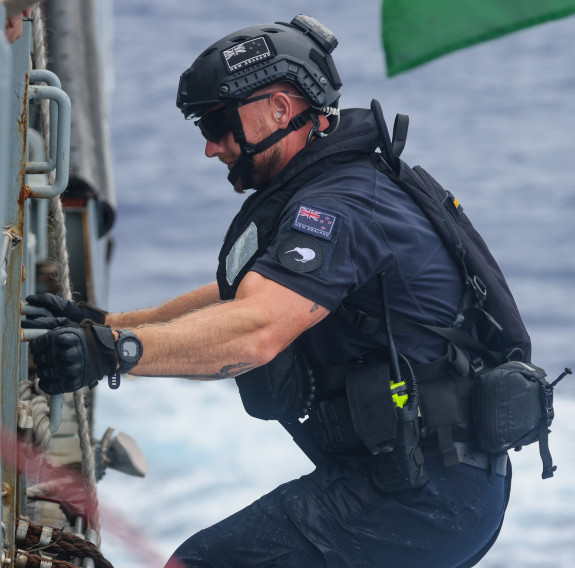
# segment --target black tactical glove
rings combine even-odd
[[[115,339],[110,327],[96,324],[88,319],[77,324],[64,317],[53,318],[41,317],[33,320],[24,321],[22,326],[27,328],[48,329],[47,333],[31,341],[30,346],[39,379],[39,387],[49,395],[76,391],[86,385],[91,389],[105,376],[112,376],[116,373],[117,361],[115,349]]]
[[[63,317],[67,318],[73,322],[80,323],[83,319],[88,319],[98,324],[104,324],[107,312],[97,307],[85,302],[74,303],[66,300],[59,296],[48,293],[29,295],[26,299],[27,303],[33,306],[46,309],[57,317]]]

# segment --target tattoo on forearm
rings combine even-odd
[[[310,309],[310,313],[312,313],[320,308],[319,307],[318,302],[314,303],[311,310]]]
[[[214,379],[214,380],[231,378],[251,370],[256,367],[253,363],[240,362],[235,364],[227,365],[221,368],[219,372],[211,375],[204,374],[200,375],[186,375],[186,377],[192,380],[205,380]]]
[[[252,362],[249,363],[245,362],[238,362],[237,364],[227,365],[221,368],[219,372],[216,376],[219,378],[224,378],[233,377],[240,374],[244,373],[256,367]]]

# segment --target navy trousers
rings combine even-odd
[[[426,451],[426,466],[431,479],[424,487],[414,490],[388,494],[381,492],[374,481],[367,460],[340,460],[327,470],[320,470],[283,485],[239,512],[190,538],[178,548],[168,563],[167,568],[219,568],[268,567],[291,568],[466,568],[475,565],[493,544],[502,523],[510,488],[510,470],[506,477],[464,464],[445,469],[437,451]]]

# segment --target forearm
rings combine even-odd
[[[257,324],[248,324],[244,311],[236,301],[223,305],[211,307],[182,317],[165,324],[141,326],[134,330],[144,345],[144,354],[138,365],[132,372],[139,375],[156,376],[185,376],[196,379],[215,379],[231,377],[251,369],[261,364],[265,355],[258,349]]]
[[[233,377],[267,363],[304,331],[317,323],[329,313],[326,309],[258,275],[249,274],[235,301],[218,304],[189,314],[165,324],[144,326],[133,330],[142,341],[144,348],[143,357],[131,372],[138,375],[159,376],[184,376],[195,379],[217,379]]]
[[[130,312],[107,314],[105,323],[115,329],[132,328],[150,324],[162,324],[181,317],[186,314],[220,302],[218,288],[216,282],[203,287],[173,299],[158,307],[143,309]]]

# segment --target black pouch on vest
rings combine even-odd
[[[314,405],[310,413],[310,425],[317,443],[322,450],[329,453],[360,451],[368,450],[372,455],[393,450],[397,427],[397,416],[390,389],[390,376],[387,362],[368,364],[364,363],[332,368],[326,372],[322,382],[323,385],[339,385],[339,389],[332,391],[331,395]]]
[[[548,447],[548,428],[551,424],[554,416],[553,403],[553,388],[547,381],[545,371],[540,367],[518,361],[511,361],[480,373],[475,377],[472,395],[472,417],[474,429],[481,448],[490,453],[500,453],[512,448],[519,450],[523,446],[538,441],[544,466],[543,478],[552,477],[554,469]]]
[[[389,453],[383,453],[374,457],[374,466],[376,474],[373,479],[382,492],[390,493],[418,488],[426,484],[429,478],[424,466],[424,457],[420,445],[420,433],[418,415],[418,404],[408,404],[401,408],[397,409],[398,419],[398,425],[394,450]]]
[[[354,429],[358,436],[370,453],[377,454],[390,452],[394,449],[397,430],[397,413],[390,388],[391,377],[388,362],[371,364],[362,364],[352,367],[346,378],[346,393]]]
[[[308,382],[307,365],[301,352],[297,354],[293,343],[267,364],[236,377],[236,380],[244,407],[247,413],[256,418],[267,420],[281,420],[297,418],[300,410],[303,406],[306,394],[309,389]]]

